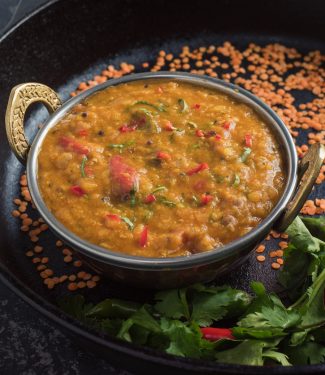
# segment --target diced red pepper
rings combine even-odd
[[[246,134],[245,137],[245,143],[246,147],[247,147],[251,148],[252,146],[252,136],[250,134]]]
[[[82,129],[78,131],[77,134],[78,135],[84,137],[88,136],[89,133],[87,129]]]
[[[73,185],[75,186],[71,186],[70,189],[71,193],[72,193],[76,196],[81,197],[87,193],[79,186],[77,185]]]
[[[204,137],[205,135],[204,131],[203,131],[199,129],[197,129],[196,132],[196,136],[199,137]]]
[[[197,103],[193,105],[192,108],[198,110],[200,109],[201,105]]]
[[[59,139],[59,145],[63,147],[64,149],[75,152],[79,154],[86,155],[89,153],[89,150],[87,146],[83,145],[77,141],[73,138],[65,136],[61,136]]]
[[[221,136],[220,134],[216,134],[215,139],[218,141],[220,141],[222,137]]]
[[[148,227],[146,226],[145,225],[140,235],[139,245],[142,247],[145,247],[147,245],[148,239]]]
[[[176,129],[172,124],[170,121],[167,121],[164,126],[164,129],[168,131],[172,131]]]
[[[200,328],[202,334],[204,339],[211,341],[217,341],[222,339],[235,340],[235,338],[232,333],[231,329],[225,328],[224,328],[204,327],[206,328]]]
[[[203,194],[201,197],[201,203],[202,205],[206,205],[211,202],[214,198],[212,195],[208,194]]]
[[[234,129],[235,129],[236,125],[235,121],[231,120],[229,121],[228,121],[223,124],[223,128],[230,131]]]
[[[108,214],[104,216],[107,218],[107,219],[119,222],[121,222],[121,219],[118,215],[114,214]]]
[[[119,131],[123,133],[127,132],[131,132],[136,130],[136,127],[131,127],[125,124],[123,125],[119,128]]]
[[[165,160],[169,160],[171,159],[171,155],[165,152],[160,151],[156,153],[158,154],[156,155],[158,159]]]
[[[144,200],[144,204],[145,203],[149,204],[154,202],[155,200],[156,202],[156,198],[154,194],[149,194],[149,196],[148,194]]]
[[[196,167],[188,171],[187,174],[188,175],[190,176],[204,170],[209,168],[208,164],[206,163],[202,163],[200,164]]]

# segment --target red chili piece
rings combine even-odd
[[[228,121],[223,124],[223,128],[230,131],[234,129],[235,129],[236,125],[235,121],[231,120],[229,121]]]
[[[118,215],[114,214],[107,214],[106,217],[107,218],[114,221],[121,222],[121,219]]]
[[[218,141],[222,139],[220,138],[222,138],[220,134],[216,134],[215,139]]]
[[[70,187],[70,191],[76,196],[81,197],[87,193],[80,187],[81,186],[75,185]]]
[[[79,154],[87,155],[89,152],[89,151],[88,147],[85,146],[78,142],[74,139],[66,136],[63,136],[59,138],[59,145],[63,147],[64,149],[75,152]]]
[[[250,148],[252,147],[252,136],[250,134],[246,134],[245,137],[245,145]]]
[[[190,176],[204,170],[209,168],[208,164],[206,163],[202,163],[200,164],[196,167],[188,171],[187,174],[188,175]]]
[[[144,199],[144,203],[145,203],[149,204],[154,202],[155,200],[156,202],[156,198],[154,194],[150,194]]]
[[[83,137],[87,137],[89,134],[87,129],[82,129],[77,132],[78,135]]]
[[[172,124],[169,120],[168,123],[167,121],[164,127],[164,129],[168,131],[172,131],[176,129]]]
[[[204,327],[206,328],[200,328],[202,334],[204,339],[211,341],[217,341],[221,339],[225,339],[234,340],[235,338],[232,333],[231,329],[225,328],[224,328]]]
[[[199,137],[204,137],[205,135],[204,131],[203,131],[199,129],[197,130],[196,131],[196,136]]]
[[[158,159],[166,160],[170,160],[171,158],[170,154],[169,154],[165,152],[160,151],[156,153],[158,154],[156,155]]]
[[[124,133],[129,132],[135,131],[136,129],[136,127],[129,127],[129,126],[125,124],[126,125],[123,125],[119,128],[120,132]]]
[[[148,237],[148,228],[149,227],[145,226],[142,231],[140,235],[140,239],[139,244],[141,247],[145,247],[147,245]]]
[[[203,194],[201,197],[201,203],[202,205],[206,205],[212,201],[214,197],[212,195],[208,194]]]
[[[193,105],[192,108],[198,110],[200,109],[201,105],[197,103]]]

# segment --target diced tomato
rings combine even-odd
[[[164,129],[168,131],[172,131],[176,129],[172,124],[170,121],[167,121],[164,126]]]
[[[222,339],[235,340],[235,338],[232,333],[231,329],[225,328],[224,328],[204,327],[206,328],[200,328],[202,334],[204,339],[211,341],[217,341]]]
[[[192,104],[192,108],[198,110],[200,109],[201,105],[197,103],[193,105]]]
[[[87,129],[82,129],[78,131],[77,134],[78,135],[82,137],[85,137],[89,135],[89,133]]]
[[[154,194],[149,194],[149,196],[148,194],[144,200],[144,204],[145,203],[149,204],[154,202],[155,200],[156,202],[156,198]]]
[[[199,137],[204,137],[205,136],[204,131],[203,131],[199,129],[197,129],[196,132],[196,136]]]
[[[208,194],[203,194],[201,197],[201,203],[202,205],[206,205],[212,201],[214,197],[212,195]]]
[[[215,139],[218,141],[220,141],[222,137],[221,136],[220,134],[216,134]]]
[[[147,245],[148,239],[148,227],[146,226],[145,225],[140,235],[139,245],[142,247],[145,247]]]
[[[252,146],[252,136],[250,134],[246,134],[245,137],[245,143],[246,147],[247,147],[251,148]]]
[[[127,164],[120,155],[115,155],[110,158],[109,169],[110,173],[112,190],[112,194],[122,199],[126,198],[130,195],[131,191],[137,191],[139,184],[139,176],[135,169]]]
[[[159,151],[156,156],[158,159],[165,160],[169,160],[171,159],[171,155],[165,152]]]
[[[208,164],[206,163],[202,163],[200,164],[196,167],[188,171],[187,174],[188,175],[190,176],[204,170],[209,168]]]
[[[79,186],[77,185],[73,185],[75,186],[71,186],[70,189],[71,193],[78,197],[81,197],[87,193]]]
[[[73,138],[65,136],[61,136],[58,141],[60,146],[67,150],[78,153],[78,154],[87,155],[89,152],[89,148],[86,146],[80,143]]]
[[[107,219],[119,222],[121,222],[121,219],[118,215],[114,214],[108,214],[104,216],[107,218]]]

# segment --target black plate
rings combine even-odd
[[[59,92],[64,101],[80,82],[89,79],[109,64],[127,61],[139,66],[142,61],[151,61],[160,49],[178,52],[181,45],[187,44],[193,47],[212,44],[219,44],[228,39],[241,49],[251,42],[262,44],[277,42],[305,51],[320,49],[324,52],[324,7],[322,1],[259,1],[185,1],[169,2],[160,0],[155,2],[145,1],[68,0],[57,2],[26,19],[3,38],[0,43],[0,111],[1,125],[0,132],[0,173],[1,189],[0,216],[2,224],[0,231],[1,248],[0,255],[0,278],[19,295],[57,324],[75,336],[77,341],[103,355],[113,363],[139,373],[176,373],[265,374],[265,368],[252,368],[243,366],[225,365],[172,357],[148,349],[136,347],[112,338],[103,337],[82,326],[60,312],[55,305],[57,298],[66,292],[64,287],[49,291],[43,285],[33,264],[23,255],[30,247],[30,243],[19,229],[19,222],[10,216],[13,206],[12,199],[18,195],[18,181],[23,168],[9,150],[4,129],[4,112],[11,88],[18,83],[33,81],[45,83]],[[251,280],[262,280],[270,290],[277,290],[275,274],[267,264],[257,264],[253,254],[241,268],[224,280],[219,280],[247,290]],[[150,292],[134,290],[105,281],[93,293],[85,292],[86,298],[97,300],[112,295],[126,298],[143,300],[151,296]],[[67,271],[66,265],[53,244],[53,237],[49,232],[42,241],[57,273],[62,274]],[[268,368],[268,373],[279,374],[325,373],[325,365],[289,368]],[[35,131],[36,125],[47,117],[46,110],[36,106],[28,118],[27,125],[30,137]],[[312,192],[312,197],[324,195],[324,188],[319,186]],[[268,242],[268,246],[274,248],[274,244]]]

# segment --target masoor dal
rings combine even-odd
[[[139,81],[108,88],[93,95],[84,102],[74,107],[47,135],[39,155],[38,181],[44,201],[56,218],[79,237],[113,251],[147,257],[170,257],[204,252],[223,245],[247,233],[261,222],[270,212],[282,194],[285,181],[283,161],[276,141],[270,130],[251,108],[215,91],[186,83],[167,80]]]

